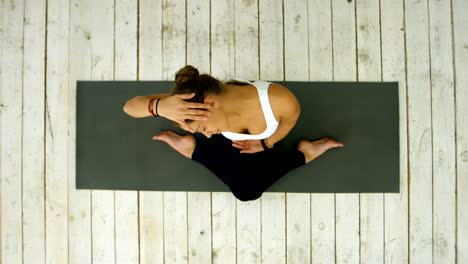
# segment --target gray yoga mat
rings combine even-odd
[[[288,173],[269,188],[267,192],[363,193],[384,192],[399,192],[399,119],[398,82],[290,82],[276,82],[289,88],[299,100],[302,108],[302,113],[296,125],[286,138],[277,143],[276,147],[284,149],[295,148],[300,139],[315,140],[324,137],[334,138],[344,143],[344,148],[331,149],[315,160]],[[168,93],[173,85],[172,81],[77,81],[76,166],[76,189],[144,190],[167,191],[188,191],[229,192],[228,188],[203,165],[182,156],[165,143],[152,140],[152,136],[164,130],[170,130],[183,134],[189,133],[173,125],[169,120],[154,117],[132,118],[122,111],[126,101],[135,96],[159,93]],[[206,139],[201,133],[193,134],[202,140]]]

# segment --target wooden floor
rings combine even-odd
[[[1,150],[0,155],[0,264],[35,263],[223,263],[372,263],[468,263],[468,66],[468,0],[379,0],[303,0],[299,1],[265,0],[98,0],[5,0],[0,3],[1,50],[0,123]],[[247,79],[337,81],[398,81],[400,105],[400,150],[401,194],[345,194],[265,193],[261,199],[246,203],[238,201],[229,193],[106,191],[75,190],[76,80],[150,80],[173,79],[175,71],[188,63],[221,79],[233,76]]]

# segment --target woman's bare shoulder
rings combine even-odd
[[[269,90],[271,90],[271,95],[277,97],[289,97],[293,96],[295,97],[293,93],[286,87],[277,83],[271,82],[269,86]]]
[[[294,94],[286,87],[277,83],[271,82],[269,86],[269,95],[271,99],[271,104],[274,112],[278,114],[281,118],[293,118],[299,115],[301,110],[300,111],[300,106],[299,102]]]

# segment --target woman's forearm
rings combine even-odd
[[[148,109],[148,105],[149,101],[153,98],[161,98],[161,99],[165,98],[169,96],[169,94],[150,94],[152,95],[138,96],[134,97],[127,101],[123,109],[123,111],[127,113],[129,115],[135,118],[140,118],[152,116],[149,112]],[[154,101],[153,108],[153,110],[156,103],[156,101]]]
[[[279,125],[277,129],[274,134],[267,138],[267,140],[268,144],[272,145],[280,141],[287,136],[292,129],[295,125],[297,121],[297,119],[288,120],[286,119],[282,119],[284,120],[280,120]]]

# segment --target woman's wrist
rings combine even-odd
[[[266,138],[262,140],[261,141],[262,145],[265,150],[267,149],[271,149],[275,146],[273,144],[269,144],[267,141],[267,138]]]
[[[148,111],[152,116],[156,117],[161,116],[158,113],[158,109],[157,109],[160,98],[151,98],[148,104]]]
[[[155,116],[160,116],[158,112],[157,105],[160,99],[156,99],[153,103],[153,112],[157,115]]]

